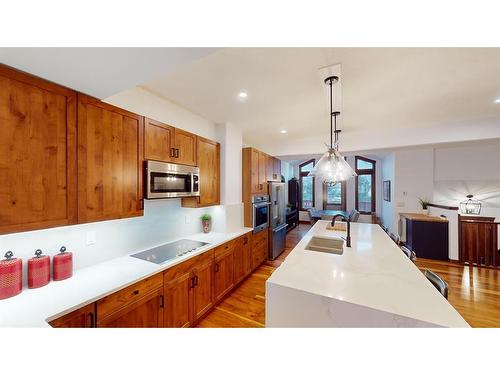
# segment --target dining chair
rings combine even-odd
[[[448,298],[448,286],[446,282],[437,274],[430,270],[426,269],[423,272],[426,277],[436,288],[447,300]]]
[[[405,246],[404,245],[400,245],[400,248],[410,260],[414,263],[415,263],[416,259],[417,259],[415,251],[413,251],[409,249]]]
[[[314,221],[313,215],[314,209],[312,208],[308,208],[307,211],[310,223],[311,225],[315,224],[315,219]]]
[[[349,220],[352,222],[357,222],[359,220],[360,212],[358,210],[354,209],[352,209],[349,215]]]

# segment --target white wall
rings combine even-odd
[[[78,225],[6,235],[0,236],[0,247],[2,251],[12,250],[16,256],[26,259],[32,257],[36,249],[41,248],[45,254],[55,254],[63,244],[68,250],[74,253],[74,268],[78,269],[122,255],[148,248],[191,234],[201,231],[200,216],[206,212],[213,216],[213,231],[229,231],[242,225],[241,183],[241,147],[242,143],[241,132],[229,125],[217,126],[211,122],[143,89],[135,88],[109,98],[105,101],[117,106],[221,142],[221,167],[223,175],[221,185],[224,198],[221,202],[225,205],[201,209],[182,208],[180,199],[145,201],[144,217],[142,217]],[[97,242],[93,245],[86,246],[87,233],[96,233]]]
[[[173,126],[197,134],[206,138],[220,141],[217,137],[216,125],[212,122],[178,105],[164,98],[158,96],[140,87],[136,87],[124,91],[103,100],[116,106]]]

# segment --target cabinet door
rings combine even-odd
[[[260,191],[259,176],[259,166],[260,154],[259,150],[251,149],[251,177],[252,193],[257,195]],[[245,173],[245,171],[242,172]]]
[[[215,267],[214,271],[215,296],[216,301],[220,300],[234,285],[234,265],[233,248],[231,247],[225,254],[215,258]]]
[[[242,280],[246,275],[245,269],[244,258],[244,248],[241,241],[238,240],[237,244],[234,249],[233,258],[234,267],[233,265],[234,272],[234,276],[233,276],[235,284]]]
[[[243,258],[243,267],[244,275],[246,276],[250,274],[252,270],[252,235],[253,234],[249,233],[239,238],[241,243],[240,246],[242,248]]]
[[[281,180],[281,160],[274,158],[274,178],[275,180],[280,182]]]
[[[92,303],[77,310],[49,322],[50,325],[55,328],[91,328],[95,327],[95,305],[96,304]]]
[[[177,328],[188,327],[191,325],[191,296],[193,283],[193,279],[190,272],[183,274],[170,281],[165,280],[165,320],[164,318],[165,327]]]
[[[213,297],[213,262],[212,260],[194,268],[193,274],[194,276],[193,301],[193,321],[195,321],[202,317],[213,305],[214,300]]]
[[[176,163],[196,166],[197,162],[196,155],[196,135],[176,128],[175,131],[174,148],[176,149],[174,162]]]
[[[254,270],[258,267],[267,259],[268,255],[268,230],[264,230],[259,232],[253,236],[252,243],[252,270]]]
[[[7,67],[0,63],[0,234],[74,224],[77,218],[76,211],[76,92]]]
[[[163,327],[163,312],[164,302],[163,289],[161,288],[132,303],[127,305],[102,319],[100,319],[98,315],[97,327],[102,328],[156,328]]]
[[[174,136],[174,128],[165,124],[149,119],[145,119],[145,136],[144,134],[145,142],[145,158],[149,160],[154,160],[166,162],[172,162],[174,153],[172,144]]]
[[[86,96],[79,94],[78,111],[78,219],[80,223],[129,217],[142,215],[142,176],[143,144],[143,117],[134,114],[120,109]]]
[[[182,198],[182,207],[203,207],[221,204],[220,203],[220,147],[219,143],[200,137],[197,137],[197,162],[200,172],[200,197]]]
[[[273,181],[276,179],[274,171],[274,158],[270,156],[267,155],[266,158],[267,159],[266,174],[267,178],[265,179],[268,181]]]
[[[267,186],[266,187],[267,177],[267,157],[265,153],[259,152],[259,165],[258,169],[259,173],[259,193],[264,194]]]

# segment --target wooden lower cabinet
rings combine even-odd
[[[163,327],[164,313],[163,314],[164,302],[163,287],[153,292],[146,295],[132,303],[125,306],[102,319],[98,317],[97,324],[97,328],[159,328]]]
[[[165,296],[164,327],[179,328],[192,326],[204,315],[212,308],[214,302],[213,293],[213,268],[214,252],[211,250],[165,271],[164,274]]]
[[[262,264],[268,257],[268,230],[264,230],[253,235],[252,244],[252,260],[251,267],[253,271]]]
[[[257,235],[256,239],[249,233],[235,239],[159,273],[133,284],[82,308],[50,322],[51,326],[58,328],[62,327],[83,328],[91,327],[108,328],[153,328],[166,327],[175,328],[192,327],[214,307],[215,303],[219,301],[267,257],[267,236]],[[263,259],[255,250],[253,243],[262,251],[265,238],[266,254]]]
[[[192,277],[190,272],[183,274],[172,280],[165,280],[165,300],[164,323],[165,327],[176,328],[182,328],[189,327],[192,322],[191,306],[191,299]]]
[[[253,234],[249,233],[244,235],[237,239],[237,244],[234,250],[234,282],[238,283],[251,273],[252,269],[251,265],[252,263],[252,235]]]
[[[193,278],[194,276],[192,292],[193,296],[192,298],[193,302],[192,304],[193,308],[193,322],[195,322],[206,314],[212,307],[214,302],[213,293],[213,261],[211,260],[197,267],[193,271]]]
[[[223,246],[216,249],[216,255],[214,269],[214,274],[215,300],[218,301],[222,299],[232,288],[234,285],[234,246],[222,245]],[[217,255],[217,250],[221,251],[219,255]]]
[[[55,328],[91,328],[95,327],[95,305],[96,304],[92,303],[77,310],[49,322],[50,325]]]

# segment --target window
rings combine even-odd
[[[361,213],[370,214],[375,212],[375,168],[376,162],[373,160],[365,158],[360,156],[356,156],[355,163],[357,176],[355,180],[355,201],[356,209]]]
[[[323,209],[328,210],[341,210],[345,211],[346,201],[346,181],[342,182],[338,182],[333,186],[329,186],[325,184],[323,186]]]
[[[306,210],[314,206],[314,177],[308,176],[309,172],[313,169],[315,164],[315,160],[311,159],[299,165],[299,180],[300,194],[299,198],[300,202],[300,210]]]

